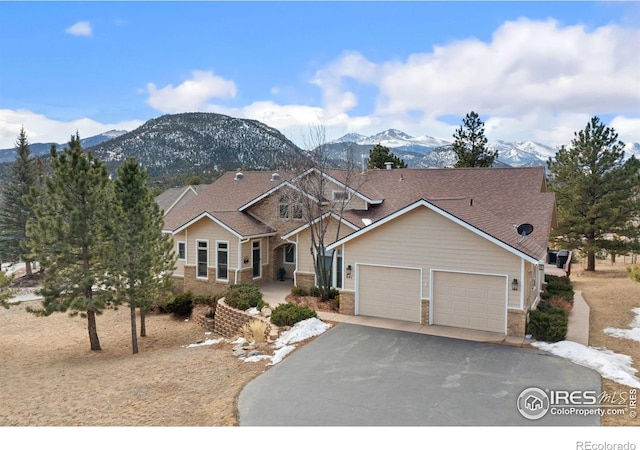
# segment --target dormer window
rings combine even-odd
[[[286,195],[281,195],[279,199],[279,218],[282,219],[288,219],[289,217],[289,197]]]

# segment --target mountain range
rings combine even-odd
[[[107,165],[110,171],[114,172],[122,161],[130,157],[135,157],[153,178],[157,178],[204,173],[214,173],[241,168],[245,170],[265,170],[281,168],[283,163],[309,155],[275,129],[255,120],[241,119],[214,113],[184,113],[162,116],[149,120],[137,129],[130,131],[115,130],[80,140],[84,148],[89,149]],[[364,164],[371,148],[376,144],[386,146],[412,168],[427,168],[452,167],[456,160],[451,141],[432,137],[426,135],[414,137],[400,130],[390,129],[371,136],[350,133],[325,144],[328,159],[338,166],[343,165],[348,158],[353,158],[356,162]],[[532,141],[508,142],[499,140],[488,142],[489,149],[499,151],[497,166],[525,167],[530,166],[545,166],[548,158],[554,156],[558,149]],[[51,143],[30,144],[32,154],[45,156],[49,154]],[[11,162],[15,157],[15,149],[0,150],[0,163]],[[632,143],[625,146],[625,154],[640,156],[640,144]],[[0,164],[0,174],[5,164]]]

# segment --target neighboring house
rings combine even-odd
[[[186,204],[196,196],[197,196],[199,192],[205,189],[209,185],[189,185],[189,186],[177,188],[172,188],[165,191],[156,197],[156,201],[163,212],[165,216],[174,209],[178,209]]]
[[[299,176],[266,172],[226,173],[179,209],[171,211],[165,217],[165,232],[172,234],[179,257],[174,277],[180,289],[204,294],[223,290],[227,285],[248,282],[259,283],[276,279],[278,269],[283,267],[295,285],[310,286],[316,282],[309,226],[295,200],[299,177],[324,177],[326,184],[322,201],[329,207],[337,202],[347,202],[342,218],[329,212],[317,219],[327,221],[332,238],[325,241],[327,250],[334,253],[332,276],[333,286],[340,290],[340,312],[347,314],[363,315],[490,331],[523,337],[528,312],[538,299],[544,278],[544,266],[550,229],[556,224],[555,196],[547,192],[544,168],[421,169],[367,170],[353,174],[349,184],[344,183],[349,172],[343,170],[309,171]]]

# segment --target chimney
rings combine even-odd
[[[385,162],[386,170],[392,170],[393,162]]]

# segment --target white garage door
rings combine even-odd
[[[421,279],[419,270],[370,266],[358,266],[358,290],[357,294],[358,302],[357,314],[362,315],[393,319],[416,322],[420,323],[420,313],[421,309],[420,290]]]
[[[442,325],[504,333],[506,320],[506,290],[505,277],[497,276],[442,272],[434,273],[432,320],[433,325]]]

